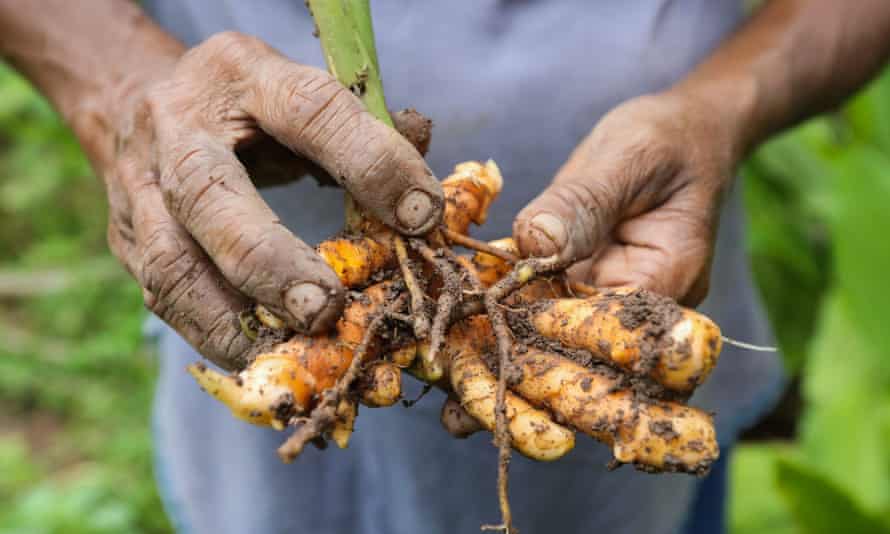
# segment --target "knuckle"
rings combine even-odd
[[[165,196],[172,195],[179,191],[182,186],[200,175],[202,171],[206,172],[208,168],[213,167],[213,159],[208,149],[201,146],[187,146],[181,145],[170,150],[169,166],[162,171],[160,182],[161,189]]]
[[[221,367],[228,370],[234,370],[242,368],[247,364],[246,357],[248,341],[241,333],[237,323],[237,317],[229,309],[223,308],[218,311],[211,312],[206,333],[197,340],[197,350],[203,355]]]
[[[343,127],[346,120],[357,111],[362,111],[361,106],[356,105],[355,98],[352,94],[335,80],[331,79],[330,82],[322,82],[316,87],[310,87],[306,93],[301,96],[294,94],[293,99],[309,98],[302,101],[302,106],[294,105],[297,115],[294,120],[301,126],[303,140],[309,144],[321,140],[334,134]]]
[[[323,100],[331,97],[341,89],[345,89],[336,80],[330,73],[321,69],[311,66],[300,65],[294,69],[285,77],[285,81],[288,91],[295,96],[294,100],[309,98],[313,100]],[[294,92],[295,88],[299,92]]]
[[[393,173],[397,164],[397,145],[380,136],[375,136],[364,151],[367,158],[367,162],[360,172],[358,177],[360,181],[371,184],[378,183],[381,177],[389,178]]]
[[[117,222],[113,220],[107,225],[106,237],[110,250],[115,258],[129,271],[131,271],[130,256],[131,248],[129,243],[127,242],[120,229]]]
[[[214,34],[196,48],[197,55],[205,55],[214,60],[233,65],[239,65],[244,61],[270,50],[268,46],[261,39],[236,31],[228,30]]]
[[[564,182],[557,192],[560,201],[573,208],[579,223],[579,229],[583,234],[584,242],[593,243],[598,236],[598,233],[608,231],[604,226],[612,217],[621,198],[620,192],[607,181],[594,179],[583,179]]]
[[[192,249],[181,241],[167,225],[159,225],[148,237],[143,248],[140,280],[145,288],[159,297],[159,300],[163,300],[185,281],[185,277],[196,268],[199,261]]]
[[[161,127],[168,128],[173,121],[182,122],[182,115],[187,111],[192,100],[192,84],[174,78],[155,83],[145,90],[142,107],[143,115],[151,122]]]
[[[668,178],[673,176],[680,170],[680,152],[675,141],[675,136],[662,125],[650,122],[646,122],[640,125],[638,129],[628,138],[625,153],[621,159],[626,167],[626,175],[632,179],[657,178]]]
[[[243,229],[241,236],[234,247],[216,259],[221,269],[235,288],[241,292],[253,295],[264,293],[274,294],[277,290],[279,277],[270,273],[282,272],[280,266],[274,264],[279,256],[276,251],[293,249],[293,242],[271,229],[255,228],[257,229]],[[253,239],[244,239],[244,235],[251,235]]]
[[[243,170],[230,162],[213,162],[204,172],[193,172],[187,185],[181,189],[179,202],[174,202],[175,206],[171,206],[171,213],[187,227],[192,228],[197,227],[201,221],[207,221],[208,217],[225,214],[227,203],[217,195],[210,192],[215,188],[225,188],[228,193],[237,194],[237,181]],[[217,206],[218,210],[208,210],[213,206]]]

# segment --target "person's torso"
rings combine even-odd
[[[740,0],[392,0],[376,0],[372,7],[380,61],[389,108],[415,107],[435,122],[428,161],[438,177],[446,176],[456,162],[493,158],[503,170],[506,185],[479,237],[490,238],[508,236],[513,216],[546,185],[577,144],[608,109],[634,96],[664,89],[687,72],[734,28],[741,16]],[[182,368],[195,355],[169,329],[162,339],[163,361],[156,408],[160,479],[166,483],[166,505],[197,532],[275,532],[360,533],[470,532],[497,517],[494,478],[497,457],[488,436],[478,435],[464,441],[452,440],[438,425],[439,396],[433,394],[412,409],[362,410],[349,450],[307,454],[293,466],[280,466],[273,450],[284,435],[238,422],[193,384]],[[580,436],[576,450],[558,462],[542,466],[519,458],[513,462],[512,500],[519,526],[526,532],[671,533],[681,524],[695,482],[684,475],[649,476],[626,468],[607,474],[608,448]],[[262,38],[296,61],[323,67],[319,43],[312,35],[313,24],[302,0],[147,0],[144,4],[160,23],[190,45],[218,31],[234,29]],[[757,309],[740,243],[741,213],[733,203],[724,219],[709,313],[732,334],[763,343],[768,333]],[[737,358],[727,349],[729,357],[695,399],[728,417],[720,434],[729,441],[736,430],[735,412],[748,412],[763,388],[754,384],[776,377],[775,358],[744,355]],[[337,232],[342,226],[342,192],[307,179],[265,195],[289,227],[311,243]]]
[[[740,0],[470,0],[444,1],[389,0],[373,2],[372,12],[385,91],[390,109],[414,107],[435,121],[428,162],[438,177],[445,177],[458,161],[494,158],[503,172],[507,184],[480,237],[505,236],[517,211],[544,188],[575,146],[606,111],[630,97],[666,88],[691,68],[736,25],[740,17]],[[164,24],[190,45],[216,32],[231,28],[260,37],[298,62],[325,67],[318,40],[312,37],[314,24],[301,0],[270,0],[247,2],[236,0],[154,0],[147,3]],[[311,179],[290,187],[290,194],[267,195],[283,219],[308,241],[318,241],[341,228],[340,193],[330,190],[317,191]],[[294,202],[313,194],[313,202]]]

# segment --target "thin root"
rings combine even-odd
[[[562,261],[556,256],[552,256],[544,258],[529,258],[518,262],[510,273],[488,289],[487,293],[492,295],[497,302],[502,300],[532,280],[542,275],[562,271],[570,265],[570,263]]]
[[[595,287],[585,283],[576,281],[567,281],[567,286],[572,293],[586,297],[595,296],[601,294]]]
[[[485,253],[503,260],[508,263],[514,264],[521,260],[519,257],[507,251],[487,243],[443,227],[442,232],[446,238],[450,242],[474,251]]]
[[[508,498],[509,466],[511,454],[511,439],[507,425],[506,403],[505,399],[508,373],[508,368],[511,364],[510,357],[512,338],[502,310],[492,291],[485,294],[485,307],[496,338],[498,353],[498,381],[496,395],[496,418],[495,441],[498,447],[498,496],[502,519],[500,529],[510,534],[515,532],[512,526],[512,515]]]
[[[400,266],[405,284],[410,294],[411,300],[411,309],[414,317],[412,322],[415,336],[419,340],[427,339],[430,333],[430,320],[426,312],[425,299],[424,291],[417,279],[411,266],[403,237],[396,235],[393,242],[398,262]]]
[[[428,384],[424,384],[423,388],[416,398],[412,399],[404,399],[401,401],[404,407],[408,408],[412,407],[429,393],[432,389],[432,385]]]
[[[487,290],[483,299],[485,311],[487,312],[496,340],[498,352],[498,378],[496,395],[495,418],[495,442],[498,448],[498,467],[497,490],[502,523],[498,525],[483,525],[481,530],[499,530],[511,534],[519,533],[512,525],[512,514],[509,502],[508,490],[509,484],[509,465],[511,457],[511,435],[508,427],[506,403],[506,395],[508,368],[511,363],[510,357],[513,340],[503,312],[498,301],[498,294]],[[476,274],[466,269],[468,281],[475,290],[481,290],[482,285]]]
[[[447,257],[443,257],[422,241],[417,239],[411,239],[411,247],[419,252],[426,261],[433,265],[442,280],[442,288],[438,299],[437,306],[430,332],[430,349],[423,357],[426,365],[434,365],[438,360],[438,355],[444,345],[448,327],[451,323],[455,309],[461,297],[461,278]]]

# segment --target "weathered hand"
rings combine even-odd
[[[133,78],[109,92],[104,126],[109,134],[92,142],[114,144],[105,150],[87,146],[106,183],[111,205],[109,240],[112,249],[143,287],[146,305],[210,359],[227,368],[239,367],[248,342],[239,332],[237,314],[252,300],[263,304],[298,330],[315,333],[333,324],[343,307],[343,290],[336,275],[312,249],[287,230],[257,192],[252,182],[302,176],[311,161],[351,192],[358,203],[382,221],[407,234],[425,233],[441,219],[442,189],[416,149],[397,132],[372,117],[357,98],[324,71],[291,62],[259,40],[234,33],[217,35],[171,62],[167,70]]]
[[[551,186],[521,212],[514,223],[514,235],[525,254],[547,256],[558,253],[565,260],[579,261],[572,271],[598,286],[634,285],[650,289],[689,304],[698,304],[707,293],[710,265],[722,194],[729,186],[737,158],[729,128],[715,119],[717,115],[703,103],[675,93],[641,97],[627,102],[608,113],[578,147],[558,173]]]

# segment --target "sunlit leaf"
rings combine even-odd
[[[831,482],[805,467],[787,460],[779,459],[776,466],[776,479],[782,495],[795,518],[799,531],[803,534],[832,534],[845,533],[868,534],[886,534],[889,528],[878,519],[865,513],[849,496]]]

